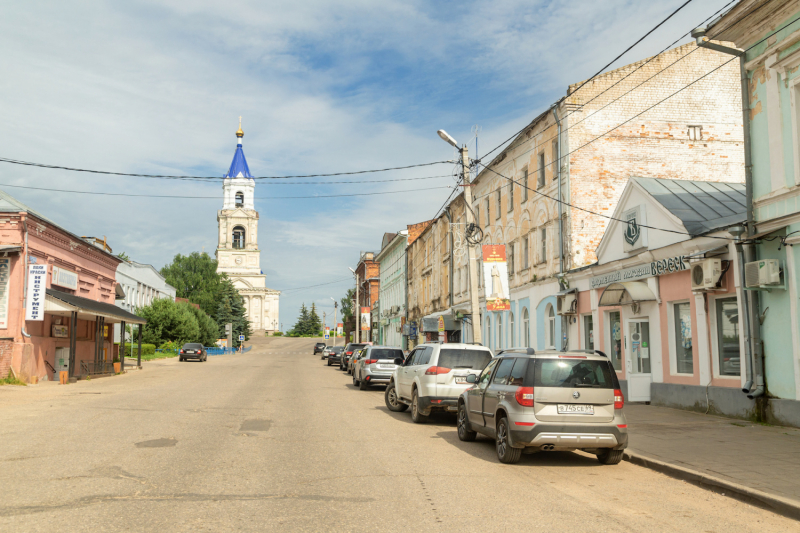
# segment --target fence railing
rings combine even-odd
[[[87,375],[114,374],[114,368],[113,363],[107,362],[97,362],[81,361],[81,375]]]

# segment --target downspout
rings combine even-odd
[[[745,351],[748,375],[743,390],[749,399],[754,399],[765,394],[765,383],[763,369],[763,358],[760,335],[759,304],[757,291],[745,291],[744,263],[756,261],[756,250],[752,241],[748,243],[736,243],[739,257],[740,285],[744,293],[743,304],[745,315]],[[696,37],[696,42],[699,47],[710,49],[718,52],[739,57],[742,107],[746,197],[746,224],[747,238],[752,238],[755,232],[753,201],[753,183],[751,155],[749,83],[745,62],[745,51],[711,42],[705,35],[706,27],[700,27],[692,30],[692,37]]]
[[[452,309],[454,301],[453,292],[454,284],[453,280],[454,268],[453,261],[454,257],[453,244],[452,219],[450,207],[448,206],[445,211],[448,219],[449,227],[449,237],[448,235],[449,243],[449,305],[452,314]]]
[[[25,235],[24,238],[24,247],[25,247],[23,267],[24,277],[23,294],[22,317],[22,321],[21,332],[24,337],[30,338],[32,336],[27,333],[25,326],[27,321],[25,320],[26,314],[27,291],[28,283],[28,263],[29,259],[28,240],[28,231],[26,215],[22,213],[22,221]]]
[[[558,115],[558,108],[559,102],[552,106],[552,113],[557,125],[557,140],[556,144],[557,148],[553,165],[553,170],[557,172],[557,188],[558,226],[559,244],[558,248],[559,258],[559,273],[557,277],[559,284],[559,289],[563,290],[564,261],[563,252],[563,214],[562,191],[561,152],[561,139],[562,131],[561,122]],[[567,338],[567,321],[570,318],[565,318],[566,315],[562,315],[560,322],[561,328],[561,349],[566,351],[567,347],[566,336]]]

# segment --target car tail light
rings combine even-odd
[[[370,381],[371,377],[372,376],[368,376],[364,379],[367,381]]]
[[[614,392],[614,409],[623,409],[624,405],[624,396],[621,390],[619,389],[615,389]]]
[[[452,369],[446,367],[432,366],[434,367],[430,367],[426,370],[425,375],[436,375],[449,373]]]
[[[534,387],[518,387],[515,393],[515,399],[519,405],[529,407],[533,407],[534,403]]]
[[[345,355],[348,356],[352,355],[353,352],[352,351],[350,352],[346,352]]]
[[[365,361],[365,365],[368,365],[372,364],[377,363],[378,360],[374,359],[370,359]]]
[[[184,350],[180,350],[180,353],[183,354],[184,352]]]

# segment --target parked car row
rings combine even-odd
[[[418,345],[407,355],[397,347],[349,343],[339,353],[329,352],[327,361],[352,375],[353,385],[364,391],[373,385],[385,385],[384,397],[387,408],[394,413],[410,410],[412,422],[423,423],[435,412],[455,412],[458,437],[462,442],[474,441],[479,433],[494,440],[498,459],[504,463],[517,463],[523,453],[580,450],[595,454],[601,464],[619,464],[628,442],[627,424],[623,411],[624,399],[616,373],[606,355],[599,351],[537,351],[532,348],[511,348],[494,355],[490,349],[476,344],[428,343]]]

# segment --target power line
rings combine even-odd
[[[171,179],[214,180],[223,179],[222,177],[214,176],[161,175],[155,174],[123,173],[124,172],[105,171],[53,165],[17,160],[8,158],[0,157],[0,162],[19,165],[42,168],[63,170],[86,173],[118,176]],[[250,178],[255,180],[270,179],[287,179],[321,177],[365,174],[409,169],[436,165],[450,163],[450,161],[438,161],[434,162],[387,168],[346,172],[299,175],[279,176],[262,176]]]
[[[65,193],[110,196],[135,197],[157,198],[190,199],[212,199],[219,200],[220,196],[196,196],[174,195],[158,195],[138,194],[82,191],[25,186],[6,184],[0,184],[0,187],[8,187],[32,190]],[[435,187],[394,191],[387,191],[367,193],[339,194],[328,194],[312,196],[285,196],[255,197],[255,199],[262,200],[293,199],[311,199],[316,198],[323,199],[335,197],[348,197],[393,194],[423,191],[441,189],[452,189],[452,186]]]
[[[341,279],[314,285],[293,288],[280,290],[281,293],[294,291],[301,290],[338,283],[351,279],[350,275],[346,278]]]

